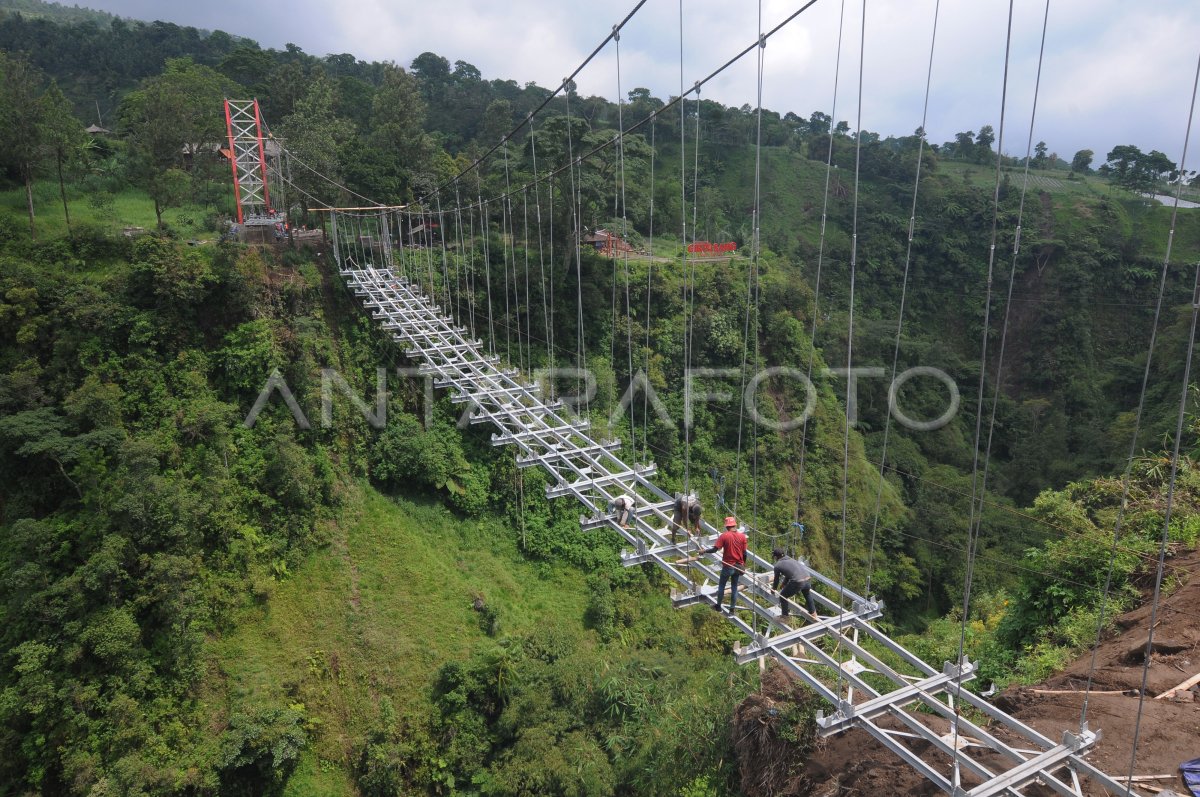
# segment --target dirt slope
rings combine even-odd
[[[807,761],[791,752],[784,737],[796,737],[797,731],[780,722],[789,715],[778,707],[795,696],[795,686],[782,671],[773,670],[764,675],[762,692],[748,698],[735,715],[733,731],[746,797],[834,797],[838,795],[934,795],[942,793],[863,731],[852,731],[828,740],[818,740]],[[1170,560],[1170,568],[1185,584],[1160,602],[1145,696],[1141,704],[1141,724],[1134,772],[1138,775],[1173,775],[1168,779],[1150,781],[1157,788],[1188,794],[1178,773],[1179,763],[1200,756],[1200,684],[1165,701],[1152,699],[1200,672],[1200,550]],[[1130,769],[1151,606],[1147,604],[1118,618],[1119,633],[1101,644],[1096,653],[1096,670],[1088,710],[1088,725],[1103,736],[1087,759],[1111,775],[1124,777]],[[1034,687],[1012,688],[994,698],[997,705],[1051,738],[1060,739],[1064,730],[1077,731],[1092,656],[1090,651],[1061,673]],[[997,757],[975,756],[993,771],[1004,767]],[[1035,785],[1024,790],[1029,796],[1053,794],[1049,789]],[[1101,796],[1109,792],[1085,782],[1087,794]],[[1153,795],[1156,791],[1135,789],[1134,794]]]

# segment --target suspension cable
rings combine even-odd
[[[1181,176],[1177,184],[1164,257],[1161,270],[1158,294],[1136,415],[1134,428],[1122,480],[1122,495],[1114,525],[1113,539],[1097,624],[1096,638],[1092,648],[1088,680],[1086,685],[1080,720],[1081,729],[1086,726],[1087,714],[1098,650],[1106,620],[1111,588],[1120,536],[1126,513],[1131,483],[1131,474],[1142,423],[1151,367],[1156,347],[1158,327],[1165,295],[1166,282],[1170,264],[1181,196],[1194,110],[1196,88],[1194,83],[1192,102],[1187,125],[1179,168]],[[1197,66],[1197,79],[1200,79],[1200,60]]]
[[[986,485],[981,483],[980,460],[990,318],[993,289],[993,278],[998,231],[1003,137],[1005,124],[1008,76],[1010,64],[1012,36],[1013,0],[1009,1],[1001,99],[1000,122],[996,142],[997,146],[991,239],[989,250],[984,318],[981,345],[980,372],[977,398],[971,497],[970,502],[965,571],[958,651],[958,663],[963,663],[975,561],[981,527],[982,505],[978,503],[979,497],[986,494]],[[986,482],[995,417],[994,406],[983,461],[982,481]],[[956,714],[953,723],[954,749],[957,749],[959,726],[957,719],[959,708],[956,703]],[[958,776],[958,759],[956,754],[954,775]],[[1005,322],[1004,335],[1008,331]],[[997,383],[1001,375],[997,373]]]
[[[701,89],[759,46],[759,40],[756,39],[707,75],[694,83],[690,89],[684,90],[682,76],[680,95],[674,98],[636,123],[625,129],[625,136],[632,135],[643,127],[683,102],[688,96],[694,93],[698,95]],[[587,151],[582,153],[570,164],[566,164],[543,175],[542,180],[546,180],[560,174],[570,166],[581,163],[614,144],[613,139],[606,139]],[[818,0],[809,0],[762,36],[768,40],[779,32],[815,4]]]
[[[649,226],[647,274],[644,367],[644,375],[649,385],[651,342],[651,307],[653,275],[655,258],[654,251],[654,207],[656,164],[656,143],[655,138],[656,124],[652,121],[651,128]],[[643,462],[648,461],[649,453],[648,431],[649,427],[649,388],[643,391]]]
[[[628,13],[580,64],[559,85],[540,105],[528,114],[526,118],[519,123],[482,155],[452,178],[434,187],[431,192],[440,191],[453,181],[479,168],[482,163],[505,143],[510,140],[539,113],[546,108],[559,93],[565,91],[569,101],[570,91],[568,87],[576,76],[594,59],[645,4],[648,0],[639,0],[632,10]],[[428,193],[417,199],[423,202]]]
[[[895,385],[898,366],[911,265],[917,206],[925,145],[925,128],[927,123],[929,102],[940,5],[940,0],[936,0],[933,21],[921,124],[919,130],[917,159],[907,233],[907,242],[890,379],[889,384]],[[870,597],[874,566],[874,560],[882,497],[885,486],[885,470],[892,416],[890,411],[886,414],[881,447],[879,479],[874,507],[868,557],[866,583],[864,594]]]
[[[862,136],[862,99],[865,65],[866,0],[863,0],[859,59],[854,178],[851,245],[849,263],[849,284],[846,359],[847,363],[847,374],[851,373],[853,359],[853,347],[859,210]],[[846,545],[848,526],[848,503],[850,458],[851,402],[851,380],[847,379],[846,414],[843,439],[843,463],[839,581],[839,611],[844,611],[845,600]],[[837,691],[840,695],[841,681],[846,672],[839,666],[837,677]]]
[[[837,113],[837,103],[840,75],[840,61],[844,36],[845,0],[841,0],[831,110],[827,131],[828,145],[816,271],[814,282],[813,314],[810,335],[810,351],[806,374],[807,384],[811,384],[816,355],[816,341],[818,321],[820,313],[820,289],[825,250],[830,188],[833,167],[832,160],[834,148],[834,126]],[[802,418],[800,448],[798,468],[795,519],[799,521],[804,493],[804,482],[808,443],[807,436],[809,413],[805,412]]]
[[[1132,794],[1132,779],[1135,768],[1149,671],[1165,566],[1165,559],[1170,527],[1188,395],[1191,388],[1190,377],[1198,319],[1200,315],[1200,262],[1195,267],[1191,320],[1174,441],[1166,502],[1164,509],[1163,529],[1159,548],[1152,605],[1147,642],[1145,647],[1142,677],[1126,790],[1127,795]],[[1198,58],[1194,81],[1183,153],[1181,157],[1179,185],[1177,189],[1172,216],[1172,225],[1166,256],[1169,261],[1171,247],[1182,188],[1184,163],[1195,109],[1197,87],[1200,83],[1200,58]]]
[[[616,67],[618,110],[618,138],[619,177],[622,229],[622,240],[628,248],[628,212],[626,192],[626,174],[623,112],[624,98],[621,79],[620,38],[619,32],[614,25],[614,42],[616,57]],[[627,369],[629,384],[627,390],[631,390],[634,384],[632,340],[633,325],[631,299],[629,252],[626,248],[622,253],[624,280]],[[632,447],[636,451],[636,424],[633,415],[631,393],[629,410],[630,416],[630,431],[632,439]],[[612,369],[616,372],[615,355]],[[615,342],[616,330],[614,325],[613,336]]]
[[[504,272],[504,293],[506,328],[506,359],[511,365],[512,359],[512,340],[511,327],[513,316],[510,296],[508,234],[510,192],[506,191],[505,195],[501,201],[501,224],[500,233],[502,253],[502,264]],[[506,186],[508,181],[507,142],[505,142],[504,151],[504,167]],[[520,363],[520,324],[518,316],[517,322],[518,352],[518,368]]]
[[[566,94],[568,155],[570,170],[571,202],[573,219],[574,250],[576,270],[577,296],[577,345],[578,355],[576,380],[577,398],[582,394],[585,415],[590,414],[590,405],[589,390],[585,390],[587,365],[582,296],[582,256],[581,252],[582,224],[581,218],[582,210],[582,171],[580,164],[579,182],[576,179],[576,165],[573,146],[573,126],[570,107],[570,90]]]
[[[687,457],[688,431],[689,420],[687,416],[690,405],[690,380],[687,373],[688,352],[687,315],[687,230],[686,175],[686,106],[684,88],[684,21],[683,0],[678,1],[680,83],[679,103],[680,165],[680,211],[681,233],[680,240],[682,252],[683,312],[682,344],[684,361],[684,370],[683,374],[685,419],[684,427],[685,459],[683,494],[688,496],[690,487],[690,463]]]
[[[1129,769],[1126,794],[1132,795],[1132,779],[1135,768],[1150,664],[1152,660],[1153,646],[1165,566],[1165,559],[1171,523],[1184,423],[1190,388],[1190,377],[1198,319],[1200,315],[1200,262],[1195,267],[1191,320],[1173,448],[1166,500],[1164,510],[1163,528],[1159,547],[1148,636],[1144,650],[1141,686],[1139,690],[1138,704]]]
[[[765,47],[766,42],[762,37],[762,1],[757,3],[758,17],[757,27],[760,37],[756,78],[756,124],[755,167],[751,223],[752,227],[751,260],[747,275],[746,303],[742,344],[742,354],[739,395],[741,399],[738,414],[733,503],[735,516],[738,505],[742,459],[743,430],[746,405],[747,360],[750,341],[751,318],[752,310],[756,310],[755,300],[757,293],[756,284],[758,260],[758,238],[761,189],[761,164],[762,94]],[[757,364],[758,321],[755,317],[755,368]],[[752,526],[756,525],[757,505],[756,499],[753,504]],[[757,463],[757,443],[755,439],[754,458]]]
[[[538,255],[544,329],[550,373],[554,374],[555,362],[554,329],[552,324],[553,280],[553,213],[551,212],[550,228],[551,232],[551,264],[550,279],[548,284],[545,265],[543,225],[541,207],[538,175],[536,141],[536,134],[531,121],[530,143],[534,178],[533,185],[535,200],[537,233],[538,237]],[[555,393],[555,380],[551,378],[547,387],[549,398],[553,400]],[[551,305],[547,304],[547,294],[549,294]]]
[[[525,282],[525,307],[528,314],[526,321],[526,345],[529,371],[532,372],[534,368],[533,357],[533,321],[531,297],[530,291],[529,236],[528,193],[523,191],[522,196],[523,246],[524,274]]]

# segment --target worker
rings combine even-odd
[[[695,493],[683,494],[676,493],[672,520],[670,528],[673,542],[675,541],[676,533],[683,523],[685,532],[699,534],[700,530],[700,522],[702,511],[700,503]]]
[[[802,593],[809,614],[816,617],[816,606],[811,590],[811,573],[806,565],[795,558],[789,557],[783,549],[776,547],[772,552],[775,563],[772,590],[778,590],[782,617],[789,616],[789,599],[798,592]]]
[[[628,521],[636,504],[636,500],[633,496],[626,494],[616,496],[608,504],[609,511],[617,514],[617,521],[621,528],[629,529]]]
[[[716,603],[713,608],[720,612],[727,580],[731,585],[730,614],[735,610],[739,580],[745,569],[745,557],[748,544],[748,536],[739,528],[735,517],[725,517],[724,525],[726,530],[716,539],[714,546],[705,552],[710,554],[722,550],[722,566],[719,578]]]

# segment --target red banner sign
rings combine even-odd
[[[688,245],[687,249],[688,253],[706,255],[713,255],[731,253],[737,250],[737,244],[733,242],[713,243],[705,241],[699,241]]]

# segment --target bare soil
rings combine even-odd
[[[1189,794],[1177,769],[1182,762],[1200,757],[1200,684],[1163,701],[1153,699],[1200,672],[1200,550],[1170,559],[1168,571],[1183,585],[1161,600],[1155,621],[1153,649],[1146,675],[1145,699],[1139,700],[1151,610],[1148,593],[1144,605],[1117,618],[1118,632],[1098,646],[1087,716],[1088,727],[1102,736],[1086,759],[1111,776],[1123,778],[1130,773],[1135,734],[1138,738],[1136,759],[1132,759],[1134,775],[1171,775],[1149,782],[1155,789],[1134,788],[1134,795]],[[843,795],[941,795],[941,791],[860,729],[815,742],[808,754],[783,737],[794,738],[798,732],[780,726],[778,705],[805,693],[781,670],[773,668],[764,674],[762,690],[744,701],[735,714],[733,734],[746,797],[832,797]],[[996,705],[1052,739],[1061,739],[1064,731],[1078,731],[1092,657],[1091,650],[1060,673],[1033,687],[1014,687],[994,697]],[[972,754],[993,772],[1005,768],[1002,759]],[[1032,797],[1053,794],[1047,787],[1032,785],[1023,791]],[[1109,792],[1084,780],[1085,794],[1101,797]],[[1021,743],[992,728],[994,734],[1018,747]],[[921,756],[925,751],[918,745],[912,748]]]

